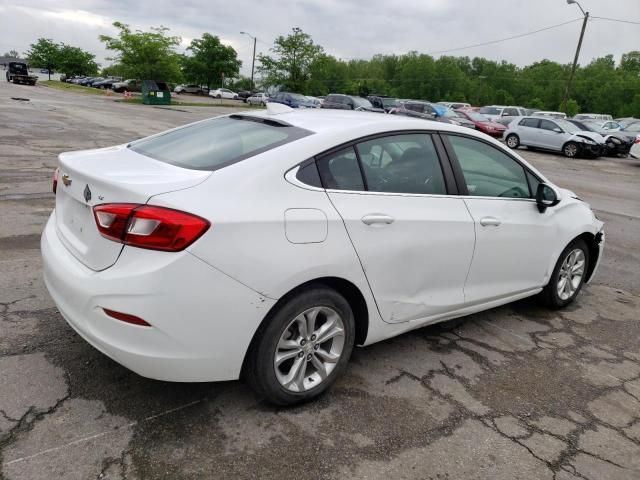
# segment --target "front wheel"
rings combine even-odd
[[[568,158],[576,158],[579,152],[579,146],[574,142],[569,142],[563,146],[563,154]]]
[[[577,239],[567,246],[561,254],[557,262],[549,282],[540,294],[541,298],[546,305],[556,309],[564,307],[574,301],[583,286],[589,266],[589,251],[585,242],[581,239]]]
[[[519,147],[520,143],[519,137],[515,134],[509,134],[506,138],[506,143],[508,147],[512,149],[516,149]]]
[[[257,333],[248,353],[245,376],[251,387],[273,404],[290,405],[310,400],[329,388],[345,368],[353,349],[355,334],[355,322],[349,303],[335,290],[320,285],[306,288],[293,296],[268,317]]]
[[[216,98],[221,99],[222,97],[219,93],[216,97]]]

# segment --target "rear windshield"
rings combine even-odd
[[[262,118],[235,116],[219,117],[194,124],[153,137],[130,143],[129,148],[136,152],[163,162],[184,168],[199,170],[215,170],[264,152],[311,134],[312,132],[280,122]]]
[[[500,115],[501,111],[501,109],[494,107],[482,107],[479,111],[479,113],[487,115]]]

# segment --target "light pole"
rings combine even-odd
[[[251,80],[251,89],[253,90],[255,89],[254,80],[254,70],[255,62],[256,48],[256,44],[257,38],[246,32],[243,31],[239,34],[244,34],[248,36],[253,39],[253,55],[252,59]]]
[[[581,48],[586,27],[589,16],[589,12],[585,12],[577,0],[566,0],[568,4],[577,4],[584,16],[582,27],[573,63],[563,99],[561,106],[561,111],[566,112],[567,103],[569,98],[571,84],[573,80],[577,66],[578,61]]]

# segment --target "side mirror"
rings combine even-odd
[[[560,201],[556,192],[552,187],[544,183],[540,183],[537,188],[536,195],[536,202],[538,209],[540,213],[544,213],[547,208],[557,205]]]
[[[557,127],[556,126],[553,130],[554,132],[559,133],[563,133],[563,130],[561,128]]]

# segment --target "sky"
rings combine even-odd
[[[243,63],[242,74],[250,74],[253,40],[239,31],[246,31],[258,38],[257,52],[267,53],[277,36],[289,33],[292,27],[300,27],[330,54],[343,59],[368,58],[376,54],[400,54],[412,51],[432,53],[513,36],[580,18],[582,14],[577,5],[568,5],[565,0],[314,0],[264,0],[257,2],[242,0],[173,1],[167,0],[0,0],[0,54],[13,49],[23,53],[40,36],[83,48],[95,54],[98,62],[106,67],[110,54],[98,39],[99,34],[113,35],[115,31],[111,24],[119,20],[138,30],[162,25],[170,28],[170,34],[182,37],[181,51],[205,31],[219,36],[223,42],[234,47]],[[507,61],[523,66],[545,58],[564,63],[572,62],[582,22],[578,21],[533,35],[491,45],[454,51],[450,55],[488,58]],[[622,53],[640,48],[640,26],[593,19],[588,24],[580,60],[583,65],[596,57],[613,54],[617,62]],[[640,22],[640,0],[581,0],[579,4],[592,15]]]

